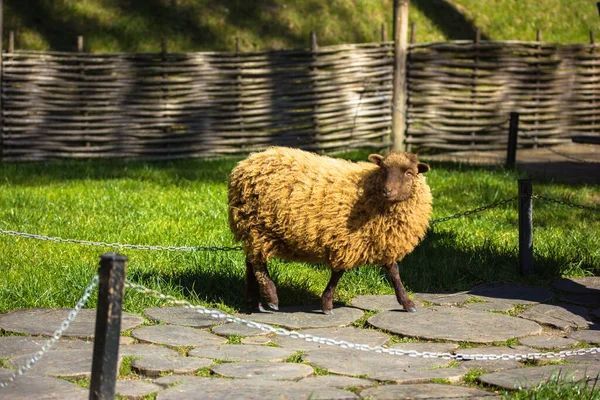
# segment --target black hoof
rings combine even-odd
[[[265,308],[261,305],[263,304],[259,304],[258,306],[258,310],[256,311],[261,312],[266,312]]]
[[[277,304],[269,303],[267,304],[270,309],[274,311],[279,311],[279,308]]]
[[[405,311],[409,312],[413,313],[411,312],[417,312],[417,309],[415,307],[411,307],[409,308]]]

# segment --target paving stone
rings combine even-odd
[[[594,294],[598,295],[600,292],[600,277],[586,277],[582,278],[565,278],[557,280],[552,283],[553,287],[561,291],[570,293],[589,294]]]
[[[154,379],[152,382],[163,387],[169,387],[186,383],[193,382],[199,380],[206,380],[207,378],[198,376],[188,375],[167,375]],[[208,378],[209,379],[214,379],[212,378]]]
[[[177,400],[200,399],[216,400],[227,399],[261,400],[268,399],[305,400],[312,399],[356,399],[359,397],[351,392],[335,388],[318,388],[294,382],[288,382],[260,379],[245,379],[242,386],[238,380],[202,378],[166,390],[158,394],[157,400]]]
[[[577,344],[577,340],[572,339],[553,335],[541,335],[539,336],[531,336],[519,339],[519,343],[523,345],[543,349],[565,349]]]
[[[421,301],[433,304],[433,305],[448,306],[457,306],[471,299],[472,296],[466,293],[414,293],[415,298]]]
[[[177,351],[161,346],[150,344],[132,344],[130,345],[125,345],[119,346],[119,354],[123,357],[127,356],[132,357],[161,356],[176,356],[180,354]]]
[[[223,325],[213,326],[212,331],[216,334],[222,336],[226,336],[235,335],[247,337],[250,336],[265,336],[270,333],[257,328],[251,327],[244,324],[234,323],[229,323]]]
[[[93,351],[89,350],[60,350],[58,351],[52,351],[48,352],[32,367],[31,371],[38,374],[67,377],[82,378],[87,378],[91,377],[91,371]],[[5,365],[14,368],[18,368],[26,363],[31,357],[30,355],[24,355],[11,358],[7,361]]]
[[[453,382],[457,382],[468,373],[468,369],[462,365],[457,367],[447,368],[440,368],[424,370],[419,370],[415,369],[406,371],[404,374],[400,375],[393,371],[389,373],[383,367],[382,371],[378,372],[376,379],[381,381],[394,382],[400,384],[409,384],[430,382],[436,379],[444,379]]]
[[[142,374],[149,377],[157,377],[164,373],[187,374],[191,374],[197,372],[199,369],[207,367],[213,364],[212,360],[191,357],[173,356],[147,356],[140,359],[134,359],[131,364],[133,369]]]
[[[292,363],[260,362],[241,362],[237,363],[228,363],[220,364],[210,367],[212,371],[220,375],[231,378],[273,379],[274,380],[297,380],[312,375],[314,371],[310,366],[304,364]]]
[[[172,346],[199,346],[224,343],[227,339],[199,329],[188,327],[173,325],[156,325],[154,326],[146,326],[132,330],[132,336],[139,340],[147,342]]]
[[[568,294],[560,297],[560,300],[569,303],[571,303],[587,307],[598,307],[600,304],[600,290],[598,294],[589,294],[591,293],[583,294]]]
[[[462,308],[438,307],[429,307],[415,313],[407,313],[392,311],[388,311],[377,314],[369,318],[368,322],[377,327],[397,334],[431,340],[465,341],[477,343],[491,343],[495,341],[504,341],[514,337],[533,335],[541,333],[542,329],[537,323],[518,318]]]
[[[134,400],[141,399],[145,396],[162,391],[164,389],[163,387],[153,383],[140,380],[117,380],[115,390],[116,394],[125,398]]]
[[[593,330],[583,330],[572,332],[569,337],[576,340],[592,344],[600,344],[600,330]]]
[[[581,306],[562,304],[558,305],[540,304],[532,307],[519,314],[520,317],[532,320],[544,325],[550,326],[564,331],[568,331],[580,328],[586,328],[592,324],[588,310]]]
[[[478,286],[470,290],[469,294],[485,300],[504,300],[512,303],[513,304],[535,304],[547,302],[553,298],[553,294],[551,291],[544,288],[524,285],[506,284],[487,284]]]
[[[414,399],[443,399],[447,398],[466,399],[499,399],[501,397],[492,392],[473,388],[440,384],[429,383],[429,384],[382,385],[377,387],[369,388],[361,391],[360,395],[365,398],[376,400],[391,400]]]
[[[128,345],[133,344],[135,343],[135,339],[131,337],[125,336],[121,336],[119,339],[120,346],[121,345]]]
[[[403,310],[402,305],[398,303],[395,295],[361,295],[351,299],[351,305],[360,309],[373,311],[377,310],[381,311],[394,310]],[[418,309],[424,307],[423,303],[417,300],[413,299],[417,308]]]
[[[351,387],[358,388],[362,388],[371,386],[375,384],[375,381],[371,380],[337,375],[323,375],[319,376],[313,376],[301,379],[298,383],[302,386],[313,387],[324,387],[347,388]]]
[[[0,337],[0,359],[22,355],[35,353],[41,350],[42,346],[48,341],[48,338],[41,337],[21,336],[6,336],[4,337]],[[54,343],[50,351],[61,350],[78,350],[93,349],[93,342],[87,342],[79,340],[62,339]]]
[[[570,363],[582,363],[599,364],[600,366],[600,354],[596,353],[596,354],[589,353],[587,354],[567,357],[566,360]]]
[[[270,311],[255,313],[250,316],[246,315],[239,315],[243,318],[267,324],[274,324],[286,327],[292,329],[334,327],[346,326],[359,319],[364,315],[363,311],[356,308],[348,307],[334,307],[333,311],[333,315],[324,315],[319,307],[311,306],[293,306],[291,307],[281,307],[279,311],[275,312]]]
[[[365,344],[372,346],[382,345],[388,342],[390,338],[388,335],[371,329],[361,329],[353,327],[344,327],[340,328],[322,328],[302,330],[297,331],[300,333],[309,334],[324,338],[329,338],[337,340],[344,340],[352,343]],[[305,350],[316,349],[330,346],[326,344],[322,344],[314,342],[309,342],[302,339],[294,339],[288,336],[284,336],[276,335],[271,340],[284,348],[288,348],[298,350]]]
[[[389,347],[395,349],[399,349],[408,351],[413,350],[419,352],[442,353],[451,353],[459,347],[456,343],[429,342],[428,342],[409,342],[405,343],[397,343]]]
[[[242,345],[243,344],[252,345],[265,345],[271,342],[272,342],[271,338],[267,336],[251,336],[247,337],[243,337],[241,340]]]
[[[198,357],[231,361],[283,361],[296,353],[296,350],[275,347],[254,345],[220,345],[218,346],[204,346],[196,348],[188,352],[188,355],[192,357]]]
[[[515,369],[523,366],[519,361],[513,360],[493,360],[495,361],[487,360],[470,360],[461,362],[461,365],[469,369],[478,369],[489,373],[498,371]]]
[[[33,399],[40,400],[77,400],[89,398],[89,390],[64,380],[48,376],[40,375],[30,372],[25,375],[18,377],[6,387],[0,388],[1,398],[4,400],[29,400]],[[7,369],[0,369],[0,382],[7,381],[14,371]]]
[[[383,354],[378,353],[332,347],[314,350],[310,350],[302,356],[302,359],[313,365],[327,370],[332,373],[352,376],[363,375],[371,379],[394,380],[400,380],[412,371],[422,372],[422,370],[438,367],[446,367],[450,362],[450,360]]]
[[[483,346],[479,347],[464,348],[456,351],[455,350],[455,354],[465,355],[469,356],[482,355],[502,355],[507,354],[509,355],[522,354],[539,353],[540,351],[535,349],[524,346],[505,347],[499,346]]]
[[[56,309],[38,308],[36,309],[20,309],[9,312],[0,316],[0,328],[10,332],[23,333],[33,335],[43,335],[50,336],[60,327],[62,323],[67,317],[71,309]],[[76,319],[63,334],[64,337],[69,337],[92,338],[95,331],[96,309],[82,309],[78,314]],[[121,330],[128,330],[136,327],[140,325],[144,322],[143,318],[133,314],[122,312]]]
[[[220,321],[206,314],[201,314],[191,309],[181,306],[167,306],[163,307],[153,307],[145,309],[143,313],[149,319],[154,321],[177,325],[201,328],[210,327],[216,324],[220,323]]]
[[[481,302],[476,302],[470,303],[463,305],[463,307],[474,310],[485,311],[489,311],[508,312],[514,310],[514,305],[509,301],[504,300],[500,300],[488,299],[487,301]]]
[[[535,387],[539,384],[558,376],[576,381],[580,381],[586,377],[590,377],[590,379],[595,379],[600,372],[600,365],[578,364],[566,364],[562,365],[550,365],[538,367],[525,368],[521,368],[514,370],[503,371],[482,375],[477,379],[484,383],[507,389],[527,389]]]

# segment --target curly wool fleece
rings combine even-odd
[[[432,211],[432,196],[423,174],[415,176],[411,195],[405,201],[390,202],[381,195],[383,178],[380,167],[372,163],[362,162],[357,163],[321,156],[297,149],[274,147],[263,152],[254,154],[239,163],[232,171],[229,183],[229,223],[236,240],[244,242],[244,248],[249,262],[265,262],[276,255],[284,259],[327,264],[334,271],[346,270],[365,264],[391,264],[409,254],[425,235]],[[392,153],[385,159],[393,163],[407,164],[416,162],[416,157],[408,153]]]

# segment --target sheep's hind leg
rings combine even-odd
[[[271,309],[275,311],[279,310],[278,303],[278,298],[276,288],[268,272],[266,262],[261,261],[253,263],[254,271],[255,278],[258,283],[259,291],[261,297],[267,301],[267,306]],[[261,308],[260,303],[258,308]]]
[[[411,312],[416,312],[415,303],[411,300],[406,292],[399,275],[398,267],[396,262],[395,262],[384,266],[384,267],[388,275],[392,281],[393,286],[396,294],[397,300],[403,307],[406,311]]]
[[[254,312],[259,310],[260,306],[260,301],[259,284],[256,278],[253,265],[250,261],[246,260],[246,296],[248,303],[249,308],[248,312]]]
[[[344,272],[344,270],[336,271],[332,270],[331,277],[329,282],[325,290],[322,295],[322,310],[324,314],[331,315],[333,314],[333,299],[336,287],[340,279]]]

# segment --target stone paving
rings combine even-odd
[[[587,354],[570,357],[559,364],[548,365],[544,362],[524,364],[514,360],[476,360],[462,361],[383,354],[347,349],[271,334],[239,324],[221,323],[182,307],[154,307],[145,310],[143,317],[124,313],[119,359],[128,361],[132,373],[119,377],[115,391],[124,398],[137,399],[152,394],[157,399],[356,399],[455,398],[484,399],[499,398],[502,391],[534,386],[558,374],[580,380],[595,378],[600,372],[600,354]],[[281,307],[281,311],[239,316],[321,337],[405,350],[472,355],[479,354],[517,354],[596,346],[600,344],[600,326],[595,324],[600,318],[600,278],[560,279],[553,283],[553,290],[520,285],[483,285],[462,293],[414,293],[418,313],[405,313],[391,294],[354,297],[349,307],[336,307],[332,316],[325,316],[315,307]],[[89,391],[74,383],[75,379],[91,377],[95,310],[82,310],[75,323],[42,359],[27,373],[0,390],[1,399],[86,399]],[[41,347],[70,311],[59,309],[21,309],[0,315],[0,328],[5,334],[0,341],[0,382],[4,382]],[[475,367],[480,385],[468,385],[461,379]]]

